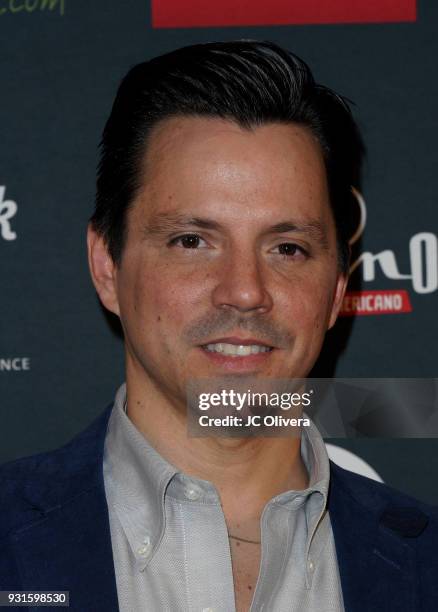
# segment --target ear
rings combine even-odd
[[[107,247],[102,236],[93,229],[90,223],[87,230],[87,239],[88,259],[91,276],[96,290],[103,305],[110,311],[117,315],[121,314],[120,313],[116,288],[116,277],[117,269],[107,249]]]
[[[345,273],[339,273],[337,279],[334,297],[332,308],[329,321],[328,329],[331,329],[334,325],[337,319],[340,310],[342,305],[348,282],[348,275]]]

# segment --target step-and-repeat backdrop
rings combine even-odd
[[[56,447],[86,426],[110,401],[123,378],[123,341],[100,307],[88,275],[85,245],[86,224],[93,208],[98,141],[119,82],[130,66],[167,51],[191,43],[244,38],[271,40],[300,55],[311,67],[318,80],[354,101],[354,113],[364,135],[367,151],[363,184],[356,194],[357,228],[351,238],[353,246],[351,285],[339,322],[329,336],[314,376],[351,378],[433,378],[437,376],[438,80],[438,4],[433,0],[333,0],[222,0],[218,2],[199,0],[93,0],[0,0],[0,395],[0,462]],[[438,439],[361,438],[328,440],[331,457],[343,465],[370,474],[422,499],[438,503]]]

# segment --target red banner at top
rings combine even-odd
[[[220,0],[216,1],[198,0],[152,0],[152,25],[156,28],[201,27],[306,24],[363,23],[407,22],[416,20],[416,0]]]

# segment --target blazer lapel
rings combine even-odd
[[[86,492],[60,507],[53,509],[41,520],[14,534],[13,540],[24,590],[62,590],[69,591],[70,609],[76,612],[108,612],[119,611],[112,551],[106,505],[101,493],[96,488]]]
[[[390,524],[385,518],[385,505],[378,496],[365,500],[359,495],[353,496],[342,470],[332,464],[331,483],[328,505],[335,541],[345,608],[346,612],[368,612],[372,610],[390,612],[412,612],[418,609],[417,594],[418,577],[416,571],[414,550],[402,533],[394,531]]]
[[[119,612],[108,514],[103,477],[103,451],[107,425],[111,410],[111,405],[93,424],[64,447],[47,455],[47,459],[36,468],[32,479],[23,493],[27,509],[27,521],[9,535],[16,558],[23,590],[69,591],[70,609],[76,612]]]

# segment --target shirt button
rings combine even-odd
[[[152,547],[150,539],[150,537],[148,536],[144,538],[144,539],[141,546],[137,549],[137,554],[140,556],[144,558],[148,557],[151,551]]]
[[[184,495],[185,495],[187,499],[194,501],[198,500],[201,496],[202,495],[202,491],[200,487],[194,483],[190,482],[188,483],[187,483],[184,489]]]
[[[308,568],[310,572],[313,572],[315,568],[314,564],[312,560],[309,560],[308,564]]]
[[[206,608],[204,608],[203,607],[202,612],[214,612],[214,609],[210,607]]]

